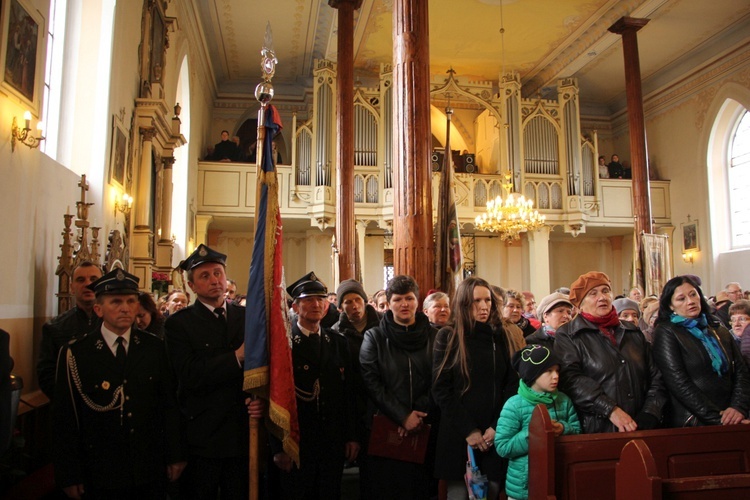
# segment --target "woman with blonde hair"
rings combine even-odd
[[[510,364],[507,340],[499,310],[498,299],[484,279],[470,276],[458,286],[452,305],[453,327],[447,326],[438,331],[433,354],[433,381],[432,394],[441,411],[441,423],[438,433],[435,475],[448,483],[448,499],[466,499],[467,492],[464,480],[467,444],[473,448],[480,469],[487,475],[491,485],[488,499],[496,498],[504,481],[507,464],[494,450],[494,436],[500,412],[506,400],[518,390],[518,378]]]

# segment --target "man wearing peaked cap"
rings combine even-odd
[[[298,298],[302,298],[308,296],[319,296],[328,297],[328,290],[325,284],[312,272],[311,272],[296,281],[291,285],[287,287],[287,292],[293,299]],[[339,320],[339,313],[336,304],[328,302],[324,316],[321,320],[321,326],[327,328],[331,327]]]
[[[227,256],[210,248],[203,244],[200,244],[186,259],[179,264],[180,268],[188,272],[197,267],[205,263],[214,262],[226,267],[226,262]],[[188,280],[190,280],[190,276],[188,276]]]
[[[345,460],[353,461],[357,456],[360,444],[356,441],[354,420],[355,402],[352,391],[352,378],[350,358],[346,338],[320,325],[329,305],[326,286],[311,272],[290,285],[287,290],[294,300],[293,304],[296,320],[292,326],[292,359],[300,435],[300,468],[293,465],[289,456],[283,450],[280,442],[276,439],[271,440],[274,462],[281,472],[282,499],[313,498],[340,498],[340,486]]]
[[[294,300],[310,296],[327,297],[328,291],[326,285],[318,279],[314,272],[310,272],[287,287],[287,292],[292,298]]]
[[[248,450],[249,428],[248,412],[252,417],[261,418],[265,407],[263,400],[249,400],[243,391],[245,308],[226,300],[227,281],[225,269],[227,256],[202,244],[180,264],[180,268],[187,271],[187,283],[197,297],[195,303],[170,315],[165,322],[165,333],[171,361],[178,378],[180,389],[180,403],[185,421],[188,451],[188,464],[180,484],[180,496],[186,498],[216,498],[220,489],[223,499],[241,499],[246,497],[248,480]]]
[[[137,329],[133,326],[138,308],[138,277],[116,268],[88,286],[97,295],[93,310],[102,320],[101,326],[86,335],[71,341],[61,353],[57,379],[71,382],[57,384],[54,397],[53,414],[54,437],[53,458],[57,483],[70,498],[118,498],[141,497],[156,498],[165,496],[167,482],[178,479],[185,465],[181,442],[180,415],[176,397],[176,384],[163,341],[151,334]],[[164,464],[170,464],[165,473]]]

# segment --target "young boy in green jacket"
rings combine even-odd
[[[524,500],[528,498],[528,479],[529,425],[533,410],[537,404],[545,404],[553,421],[556,436],[564,434],[577,434],[581,432],[581,427],[572,402],[565,394],[557,391],[559,376],[559,359],[545,346],[532,344],[515,353],[511,362],[520,376],[518,394],[508,399],[503,408],[496,428],[495,441],[496,450],[500,456],[510,459],[506,479],[506,490],[509,500]]]

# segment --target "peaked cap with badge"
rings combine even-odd
[[[186,271],[193,269],[205,263],[214,262],[221,264],[222,266],[226,266],[226,262],[227,256],[210,248],[204,244],[200,244],[187,258],[180,263],[178,267]]]
[[[326,285],[318,279],[314,272],[310,272],[289,286],[287,288],[287,292],[294,300],[302,298],[314,296],[317,297],[326,297],[328,292]]]
[[[86,287],[93,291],[97,297],[104,295],[128,295],[133,294],[137,295],[139,291],[138,285],[139,281],[138,277],[118,268],[111,271]]]

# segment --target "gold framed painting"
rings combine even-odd
[[[26,0],[3,0],[2,5],[2,46],[0,46],[0,65],[3,69],[3,77],[0,85],[3,91],[18,98],[29,110],[34,115],[39,115],[40,95],[44,77],[44,41],[46,37],[46,29],[44,19],[41,13]]]
[[[128,146],[128,134],[122,121],[116,114],[113,119],[109,172],[108,179],[109,183],[125,190],[126,176],[126,166]]]
[[[700,250],[698,240],[698,221],[694,220],[681,224],[682,232],[683,252],[692,251],[696,252]]]

